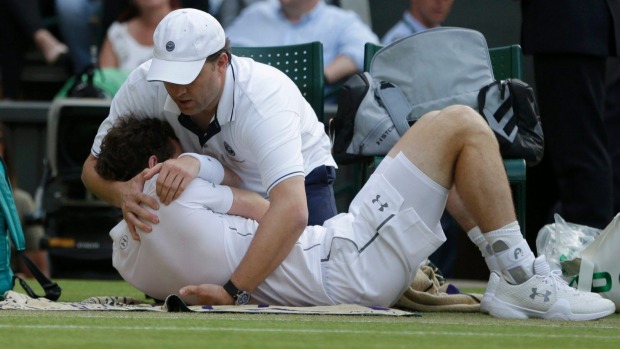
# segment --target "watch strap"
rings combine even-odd
[[[241,290],[236,287],[232,281],[233,280],[228,280],[228,281],[223,287],[228,294],[231,295],[231,296],[236,303],[238,297],[242,292]]]

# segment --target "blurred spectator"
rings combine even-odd
[[[421,31],[439,26],[444,22],[451,10],[454,0],[410,0],[410,5],[408,10],[404,12],[402,19],[386,32],[382,39],[382,44],[386,45],[399,39]]]
[[[24,53],[29,44],[33,42],[42,54],[45,61],[49,64],[56,64],[62,57],[68,53],[68,47],[56,38],[44,25],[39,0],[0,0],[0,53],[1,59],[0,64],[2,76],[3,99],[16,99],[19,92],[23,65]],[[48,4],[50,2],[42,2]]]
[[[97,57],[97,51],[102,39],[102,32],[100,14],[102,4],[102,0],[56,0],[56,10],[58,18],[60,31],[65,43],[68,45],[74,73],[82,72],[89,64],[93,63],[93,58]]]
[[[134,0],[104,0],[102,4],[103,6],[101,12],[102,26],[102,30],[107,31],[107,30],[113,22],[117,21],[119,17],[122,13],[130,4]],[[209,0],[180,0],[180,7],[194,8],[209,12]]]
[[[222,2],[217,13],[217,17],[223,27],[226,28],[233,22],[243,9],[252,4],[259,1],[264,1],[262,0],[227,0]]]
[[[14,199],[20,222],[24,232],[26,245],[26,249],[25,253],[39,268],[45,275],[50,276],[47,251],[40,249],[40,242],[45,236],[44,228],[41,222],[36,222],[32,221],[32,215],[35,210],[35,204],[31,195],[18,187],[13,165],[13,152],[11,146],[10,136],[7,128],[0,121],[0,157],[2,157],[6,165],[6,169],[12,185]],[[18,270],[26,277],[30,278],[33,276],[20,258],[18,265]]]
[[[363,69],[364,51],[364,45],[368,42],[378,43],[378,38],[372,31],[359,17],[355,12],[327,4],[322,0],[268,0],[254,3],[243,10],[240,14],[226,30],[227,35],[230,39],[233,46],[277,46],[319,41],[323,43],[325,80],[327,84],[334,84]]]
[[[227,1],[220,0],[218,4],[218,1],[211,1],[210,4],[213,10],[214,5],[217,5],[216,12],[215,10],[216,17],[224,28],[227,28],[246,7],[256,2],[265,0],[225,0]],[[338,0],[329,0],[325,3],[337,5]]]
[[[616,22],[620,7],[620,1],[603,0],[528,1],[522,0],[522,14],[521,42],[524,53],[533,55],[537,97],[545,139],[545,156],[540,164],[528,170],[528,198],[527,207],[528,235],[534,238],[541,227],[549,221],[552,212],[558,212],[566,221],[603,229],[613,218],[612,181],[612,169],[607,151],[608,143],[603,117],[605,96],[606,63],[608,56],[617,56],[620,48],[620,25]],[[560,203],[557,207],[553,207],[556,200]],[[557,188],[557,196],[551,191]]]
[[[99,58],[99,65],[103,68],[109,67],[116,68],[129,72],[152,57],[153,45],[153,34],[161,19],[178,6],[176,6],[177,1],[173,0],[133,0],[119,18],[119,20],[112,23],[108,30],[102,46]]]

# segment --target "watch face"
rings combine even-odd
[[[250,294],[246,292],[242,292],[242,293],[238,295],[236,302],[237,305],[244,305],[248,303],[250,299]]]

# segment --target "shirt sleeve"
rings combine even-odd
[[[232,207],[233,201],[233,193],[229,186],[218,185],[198,178],[195,178],[190,184],[183,193],[189,192],[190,195],[187,201],[211,210],[218,213],[228,213]]]
[[[347,24],[343,26],[339,36],[339,55],[345,55],[351,58],[357,65],[358,69],[363,70],[364,56],[364,47],[367,42],[375,43],[375,44],[379,43],[379,40],[375,33],[360,19],[356,15],[351,14],[348,19]]]
[[[260,121],[251,131],[251,134],[243,138],[247,141],[247,147],[252,150],[254,156],[261,174],[262,183],[267,193],[277,184],[286,179],[295,176],[304,176],[304,162],[301,150],[302,146],[301,142],[300,117],[296,111],[290,110],[283,110]]]

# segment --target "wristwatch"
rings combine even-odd
[[[232,299],[233,298],[236,305],[244,305],[248,303],[251,297],[250,293],[239,289],[233,284],[231,280],[229,280],[223,287],[227,293],[231,295]]]

